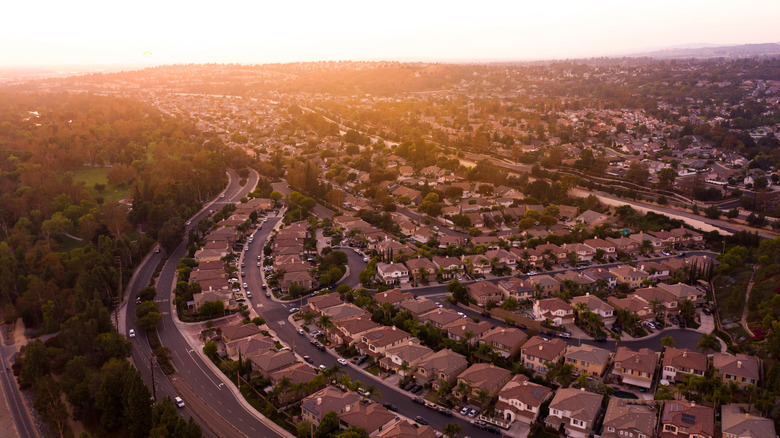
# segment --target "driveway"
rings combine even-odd
[[[713,315],[707,315],[700,311],[700,325],[698,329],[695,329],[699,332],[706,334],[712,333],[714,331],[715,327],[714,319]]]

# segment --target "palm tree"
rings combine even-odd
[[[477,392],[477,398],[483,411],[484,411],[487,406],[492,398],[490,393],[488,390],[484,389],[479,389]]]
[[[706,356],[709,351],[721,351],[721,345],[719,341],[715,335],[711,334],[705,334],[697,344],[697,349],[701,350]]]
[[[668,335],[661,338],[661,343],[662,347],[666,348],[667,347],[674,347],[676,344],[675,340],[670,336]]]
[[[445,428],[444,431],[444,435],[449,438],[457,438],[457,436],[463,432],[463,430],[462,426],[458,423],[448,423]]]
[[[577,302],[574,307],[574,311],[577,316],[581,315],[585,312],[588,311],[588,307],[586,303],[582,302]]]
[[[651,299],[648,304],[650,305],[652,309],[655,314],[658,314],[661,309],[663,308],[663,304],[659,299],[655,298]]]
[[[334,326],[334,324],[330,315],[322,315],[319,320],[318,324],[321,328],[326,329],[330,328]]]
[[[641,243],[639,249],[642,254],[646,254],[653,251],[653,246],[651,241],[647,239],[643,239]]]
[[[615,351],[617,351],[618,347],[619,344],[622,337],[623,336],[619,333],[614,333],[614,331],[611,335],[615,341]]]

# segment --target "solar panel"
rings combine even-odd
[[[688,413],[683,413],[681,419],[683,423],[691,424],[695,424],[696,423],[696,419],[695,415],[687,414]]]

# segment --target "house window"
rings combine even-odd
[[[668,424],[664,424],[664,426],[663,430],[668,432],[672,432],[676,433],[677,429],[677,427],[673,425]]]
[[[608,431],[610,432],[614,432],[616,430],[612,427],[608,427]]]

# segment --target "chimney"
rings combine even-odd
[[[540,343],[539,348],[540,351],[543,350],[543,345],[541,344]]]
[[[466,326],[464,325],[462,325],[462,330],[464,330],[465,332]]]
[[[737,367],[740,368],[742,367],[742,361],[739,361],[738,359],[737,363]]]
[[[687,357],[687,352],[685,349],[683,352],[683,356],[682,354],[683,357]]]
[[[695,407],[696,406],[695,401],[691,401],[691,407]]]
[[[745,418],[748,419],[750,419],[750,413],[748,412],[745,413]]]
[[[392,326],[392,330],[395,331],[396,330],[396,326]]]
[[[316,404],[319,405],[323,404],[322,403],[322,398],[320,397],[319,396],[316,400]]]
[[[579,389],[582,391],[580,392],[584,392],[585,390],[585,388],[583,387]]]
[[[639,363],[640,359],[638,355],[636,356],[635,357],[635,362],[638,363]]]

